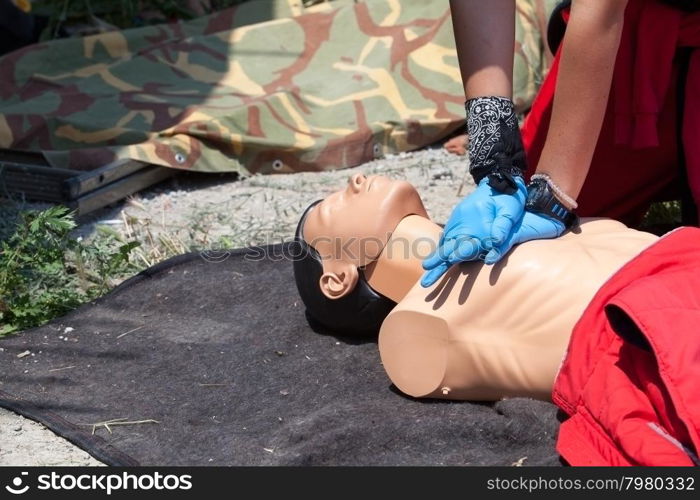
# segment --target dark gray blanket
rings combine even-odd
[[[392,385],[381,367],[376,341],[360,342],[312,331],[307,322],[293,282],[291,262],[284,260],[253,260],[245,257],[246,249],[214,263],[195,254],[177,257],[139,274],[102,299],[49,324],[0,341],[0,405],[41,422],[106,463],[121,465],[510,465],[519,461],[525,465],[559,465],[554,443],[558,427],[555,405],[526,399],[505,400],[494,404],[416,400],[401,395]],[[114,425],[92,425],[112,421]]]

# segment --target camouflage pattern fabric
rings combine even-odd
[[[255,0],[212,15],[181,23],[148,27],[34,45],[0,58],[0,147],[43,152],[53,166],[87,171],[121,157],[179,169],[260,173],[325,170],[353,166],[384,154],[418,149],[443,138],[464,124],[464,101],[447,1],[403,0],[334,0],[305,7],[300,0]],[[518,0],[515,99],[521,111],[530,104],[548,64],[542,33],[556,0]]]
[[[515,3],[517,7],[516,20],[516,40],[514,65],[513,96],[517,112],[521,113],[529,109],[535,96],[543,81],[549,67],[553,59],[553,55],[547,45],[547,27],[549,19],[553,10],[563,0],[519,0]]]

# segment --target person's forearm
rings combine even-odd
[[[624,11],[627,0],[573,0],[570,19],[563,42],[559,71],[554,100],[551,120],[544,148],[536,172],[549,174],[555,183],[572,198],[577,198],[585,181],[599,136],[610,92],[613,73],[623,25]]]
[[[512,83],[515,34],[515,0],[450,0],[450,5],[458,58],[466,99],[484,96],[493,96],[512,97]]]

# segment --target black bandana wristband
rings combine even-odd
[[[468,100],[465,105],[467,113],[467,132],[469,139],[469,149],[470,171],[477,185],[484,177],[488,177],[490,186],[499,191],[508,194],[514,194],[517,189],[515,178],[523,176],[526,168],[525,154],[512,100],[503,97],[487,96]]]

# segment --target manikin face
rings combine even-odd
[[[365,266],[377,258],[386,245],[391,234],[402,219],[409,215],[428,217],[420,197],[414,187],[409,182],[393,180],[382,176],[366,176],[356,173],[349,180],[346,188],[330,195],[315,207],[308,215],[303,228],[304,240],[320,254],[325,272],[319,284],[326,295],[337,299],[352,290],[357,279],[357,268]]]

